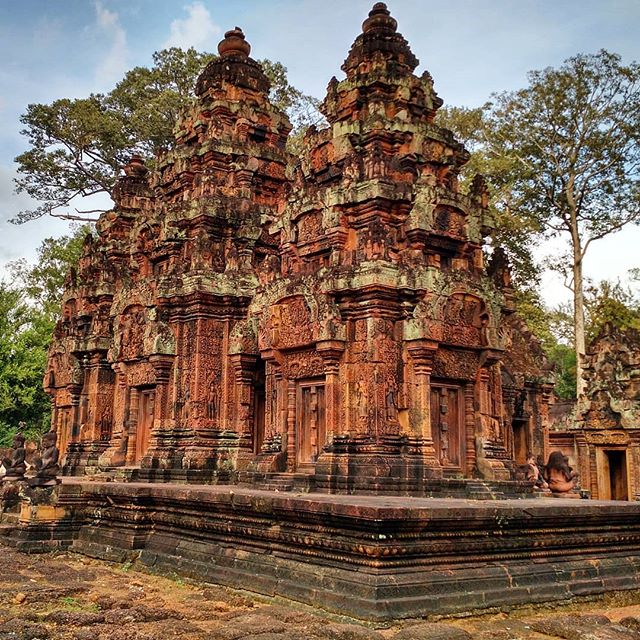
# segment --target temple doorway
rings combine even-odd
[[[298,386],[296,408],[297,423],[296,438],[296,461],[298,470],[311,470],[323,448],[326,438],[325,409],[325,400],[324,385],[316,382],[301,382]]]
[[[436,453],[440,462],[445,470],[462,471],[465,458],[464,414],[462,399],[463,399],[461,387],[457,385],[431,384],[431,431]]]
[[[139,464],[148,449],[154,417],[155,393],[155,389],[142,389],[139,394],[139,399],[137,423],[136,432],[135,463]]]
[[[514,459],[519,464],[525,464],[527,461],[528,455],[531,450],[528,435],[528,420],[517,417],[512,420]]]
[[[601,485],[599,498],[607,500],[629,500],[627,477],[627,466],[626,451],[619,449],[612,449],[610,450],[603,450],[601,458],[602,467],[598,476]]]

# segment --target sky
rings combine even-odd
[[[15,156],[28,148],[19,119],[29,103],[48,103],[61,97],[80,98],[92,93],[109,91],[127,70],[137,65],[150,65],[153,52],[168,46],[194,47],[213,52],[224,31],[239,25],[252,45],[252,56],[282,62],[288,69],[290,82],[306,93],[322,98],[332,75],[342,78],[340,67],[373,2],[369,0],[111,0],[0,0],[0,157],[0,276],[6,274],[6,262],[20,258],[35,261],[37,247],[45,237],[64,235],[69,223],[49,217],[17,226],[8,221],[19,211],[34,205],[24,194],[14,194]],[[428,68],[435,81],[435,89],[448,105],[473,107],[483,104],[493,92],[517,89],[526,85],[526,71],[559,65],[575,53],[593,53],[603,48],[620,54],[625,62],[640,60],[640,0],[422,0],[388,0],[389,9],[420,62],[417,74]],[[585,262],[586,275],[594,280],[624,278],[630,268],[640,267],[640,229],[632,226],[607,239],[593,244]],[[545,274],[541,293],[549,306],[567,300],[570,295],[556,276]],[[557,243],[544,246],[538,253],[539,260],[563,248]]]

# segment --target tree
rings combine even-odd
[[[71,234],[57,238],[45,238],[37,250],[38,259],[35,265],[28,264],[24,258],[8,264],[13,283],[36,311],[41,312],[54,324],[59,315],[65,279],[71,267],[77,265],[82,252],[82,246],[87,234],[94,233],[90,225],[76,225]]]
[[[623,286],[620,282],[602,281],[596,286],[590,286],[586,288],[585,295],[586,321],[586,338],[588,344],[599,336],[603,331],[606,324],[621,330],[632,329],[640,330],[640,303],[636,298],[631,290]]]
[[[16,180],[17,191],[26,193],[41,203],[35,209],[20,212],[13,221],[21,223],[49,214],[53,216],[84,221],[93,221],[101,209],[70,211],[70,207],[79,200],[103,193],[109,196],[122,167],[133,153],[139,153],[150,163],[158,153],[173,145],[174,129],[180,114],[194,100],[193,87],[199,73],[214,56],[189,49],[170,48],[154,53],[152,67],[137,67],[129,71],[109,94],[94,94],[82,99],[59,99],[50,104],[30,104],[21,119],[30,148],[16,158],[19,174]],[[271,97],[274,104],[288,112],[295,126],[299,129],[320,121],[317,100],[304,94],[288,83],[285,66],[263,59],[262,65],[272,84]]]
[[[493,248],[500,247],[505,251],[510,263],[514,285],[521,291],[533,291],[539,282],[540,268],[533,257],[532,252],[541,237],[539,225],[530,217],[521,215],[513,206],[512,186],[508,178],[512,173],[512,169],[508,165],[514,161],[510,158],[489,153],[488,140],[491,134],[485,111],[489,105],[477,108],[455,107],[443,107],[437,113],[436,124],[452,131],[457,141],[461,142],[470,153],[470,160],[463,168],[460,176],[463,189],[468,187],[476,174],[482,174],[488,181],[490,198],[489,206],[496,222],[491,242]]]
[[[53,325],[49,319],[29,306],[20,291],[10,288],[6,283],[0,282],[0,444],[9,444],[20,421],[25,421],[30,429],[30,433],[41,433],[48,425],[50,413],[50,400],[43,391],[42,382]]]
[[[568,285],[573,293],[574,344],[576,352],[578,394],[582,389],[581,360],[585,351],[585,301],[583,263],[586,252],[592,243],[640,219],[640,67],[636,62],[624,67],[618,55],[602,51],[594,55],[578,55],[569,59],[559,68],[530,72],[528,88],[498,95],[487,109],[487,121],[491,135],[487,139],[487,153],[496,162],[505,160],[505,180],[511,185],[512,209],[551,235],[563,235],[568,238],[569,250],[567,261]]]
[[[71,235],[56,239],[50,238],[44,240],[38,250],[38,262],[31,266],[23,260],[10,264],[12,285],[0,281],[0,446],[8,446],[21,420],[27,423],[26,435],[35,438],[48,428],[50,416],[50,400],[44,392],[42,383],[47,361],[47,353],[56,320],[59,312],[65,277],[71,267],[76,265],[81,254],[82,242],[89,230],[86,226],[76,228]]]

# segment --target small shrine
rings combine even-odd
[[[563,452],[579,470],[581,486],[594,498],[608,500],[632,500],[640,498],[640,482],[638,472],[640,468],[640,333],[633,329],[621,330],[608,325],[590,346],[584,360],[585,391],[574,406],[570,406],[553,419],[549,434],[550,446]]]
[[[318,491],[424,492],[429,483],[450,480],[514,481],[530,455],[547,457],[544,437],[552,380],[540,348],[514,312],[508,266],[500,250],[488,260],[483,248],[493,226],[484,179],[477,175],[467,191],[460,188],[459,175],[470,154],[434,120],[441,103],[428,70],[415,75],[418,62],[384,3],[375,4],[342,65],[343,79],[331,78],[321,109],[327,125],[307,130],[298,155],[288,153],[286,145],[291,126],[286,114],[269,103],[269,82],[240,29],[229,30],[218,47],[219,56],[202,71],[195,88],[196,100],[179,122],[174,146],[149,170],[138,156],[131,159],[114,190],[115,208],[99,218],[96,240],[88,236],[77,272],[70,273],[44,384],[54,403],[52,429],[57,432],[67,475],[116,468],[129,469],[132,478],[165,481],[268,483],[276,474],[305,479]]]

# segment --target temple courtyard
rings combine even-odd
[[[141,571],[131,563],[107,563],[68,553],[26,556],[2,545],[0,549],[4,570],[0,574],[0,640],[152,640],[159,639],[220,640],[312,640],[329,638],[333,640],[433,639],[528,640],[553,638],[607,640],[640,638],[640,590],[557,606],[549,603],[540,608],[527,607],[506,611],[494,611],[480,617],[453,618],[437,621],[411,620],[385,627],[365,626],[345,618],[330,617],[319,611],[284,600],[258,598],[253,594]]]

